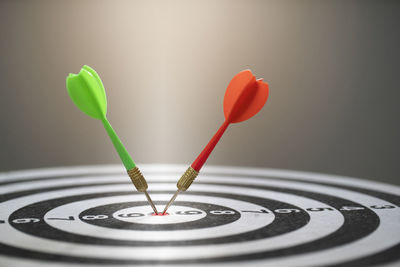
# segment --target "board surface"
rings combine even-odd
[[[180,194],[166,217],[154,216],[143,195],[135,191],[123,169],[116,166],[91,166],[81,167],[40,169],[0,174],[0,266],[107,266],[152,265],[157,264],[178,266],[202,265],[219,266],[363,266],[369,265],[400,266],[400,187],[352,178],[310,173],[267,169],[217,167],[206,167],[187,192]],[[149,184],[149,192],[160,211],[176,189],[176,182],[187,166],[165,165],[139,165]]]

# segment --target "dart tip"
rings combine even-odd
[[[162,213],[162,215],[164,215],[168,209],[172,204],[178,195],[181,191],[179,190],[177,190],[170,200],[165,207]]]
[[[147,191],[144,191],[144,193],[147,199],[155,214],[158,214],[158,212],[150,196]]]

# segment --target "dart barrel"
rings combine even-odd
[[[134,168],[127,171],[127,172],[132,182],[136,188],[139,192],[143,192],[147,190],[148,186],[148,185],[144,177],[140,171],[137,167]]]
[[[186,191],[193,182],[196,177],[197,177],[198,173],[198,172],[191,167],[189,167],[178,181],[177,186],[180,191]]]

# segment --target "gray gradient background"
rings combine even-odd
[[[267,167],[311,171],[352,176],[400,184],[399,143],[400,7],[400,1],[10,1],[0,2],[0,122],[0,171],[53,166],[120,163],[118,158],[100,122],[83,115],[70,101],[65,88],[65,77],[70,72],[78,72],[84,63],[98,70],[107,90],[110,121],[135,160],[140,163],[191,163],[223,121],[222,102],[225,89],[231,78],[242,69],[250,68],[257,77],[263,77],[270,85],[270,97],[264,109],[251,120],[230,127],[210,158],[208,164]]]

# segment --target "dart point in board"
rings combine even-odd
[[[148,185],[144,177],[134,162],[106,117],[107,111],[107,101],[104,86],[97,72],[89,66],[85,65],[78,74],[69,74],[66,80],[66,85],[69,96],[75,104],[82,112],[91,117],[101,121],[111,140],[120,158],[123,163],[132,182],[138,191],[144,193],[147,200],[155,213],[159,214],[150,196],[147,191]]]
[[[267,101],[269,94],[269,85],[261,79],[256,79],[250,70],[244,70],[235,75],[228,85],[225,93],[223,107],[225,120],[216,133],[195,160],[178,181],[177,186],[178,190],[174,194],[163,210],[162,214],[165,214],[168,209],[177,198],[178,194],[187,190],[193,182],[218,142],[228,127],[232,123],[238,123],[249,119],[259,112]]]

